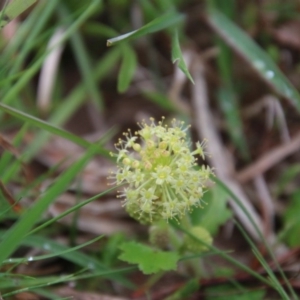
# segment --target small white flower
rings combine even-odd
[[[130,215],[142,223],[149,223],[163,219],[167,220],[174,218],[178,219],[189,210],[190,212],[193,207],[201,206],[201,201],[207,181],[213,173],[211,168],[203,166],[199,169],[194,168],[197,154],[205,158],[204,143],[196,143],[196,150],[191,152],[189,148],[190,142],[186,139],[189,126],[184,126],[184,122],[173,120],[171,126],[163,124],[164,118],[156,124],[152,117],[149,125],[144,122],[140,124],[141,129],[132,136],[130,130],[124,134],[126,141],[120,140],[116,146],[118,153],[111,155],[117,157],[118,169],[114,174],[117,184],[123,183],[127,183],[127,187],[120,193],[119,197],[125,198],[123,204]],[[139,144],[136,140],[140,140]]]
[[[169,166],[163,166],[160,165],[156,168],[155,172],[152,173],[153,178],[156,179],[156,184],[161,185],[165,183],[166,182],[170,182],[172,181],[171,170]]]

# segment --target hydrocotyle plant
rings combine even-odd
[[[124,133],[125,140],[120,139],[116,145],[117,153],[110,154],[117,159],[118,167],[116,171],[111,173],[110,178],[115,180],[116,185],[124,184],[124,188],[117,197],[124,198],[123,204],[130,216],[137,220],[143,224],[150,224],[162,220],[174,219],[178,220],[195,207],[201,207],[205,202],[201,199],[207,187],[208,180],[213,172],[209,166],[202,165],[200,168],[196,168],[198,155],[204,160],[206,154],[204,149],[205,141],[201,143],[197,141],[195,150],[190,150],[191,143],[188,138],[187,131],[190,126],[186,126],[184,122],[173,119],[170,126],[164,124],[164,116],[162,120],[156,123],[154,119],[150,117],[150,125],[144,121],[138,125],[142,128],[133,134],[130,130]]]

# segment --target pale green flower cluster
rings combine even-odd
[[[126,184],[126,186],[119,196],[125,199],[123,203],[129,215],[143,223],[148,224],[158,220],[178,219],[194,207],[201,206],[202,198],[208,179],[212,173],[211,168],[203,166],[199,169],[195,168],[197,158],[195,156],[200,155],[204,160],[205,154],[203,144],[197,143],[195,151],[190,151],[187,139],[187,134],[188,126],[184,126],[184,122],[180,122],[174,119],[170,126],[164,125],[164,117],[157,125],[152,117],[149,125],[144,122],[140,124],[141,129],[133,135],[130,130],[124,134],[126,140],[121,140],[116,144],[117,154],[110,153],[117,158],[118,168],[116,172],[110,177],[115,179],[117,184]]]

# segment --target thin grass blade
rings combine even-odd
[[[163,15],[155,19],[137,30],[127,33],[111,39],[107,40],[107,46],[112,46],[118,43],[144,36],[147,34],[156,32],[176,25],[184,20],[184,15],[178,13],[174,11],[171,12]]]
[[[84,247],[96,242],[102,238],[104,236],[100,236],[87,242],[74,247],[68,248],[66,246],[66,249],[48,254],[41,255],[37,256],[31,256],[28,258],[12,258],[3,261],[3,264],[13,264],[15,263],[20,264],[29,262],[34,261],[44,260],[47,259],[62,256],[67,256],[68,253],[74,252]],[[49,250],[51,246],[50,246],[48,242],[49,240],[42,238],[43,239],[44,239],[43,243],[43,247],[45,250]],[[31,237],[28,239],[32,239],[35,237]],[[39,244],[41,244],[41,241],[39,241]],[[49,247],[49,249],[45,248]]]
[[[182,54],[179,42],[178,32],[179,31],[175,29],[172,34],[172,62],[175,64],[177,61],[177,65],[181,70],[194,85],[194,81],[187,67]]]
[[[8,230],[4,234],[0,243],[0,263],[1,263],[10,256],[19,245],[21,241],[34,225],[40,218],[44,212],[48,207],[68,186],[72,180],[83,168],[92,157],[96,154],[98,149],[98,145],[94,145],[89,148],[85,154],[66,171],[61,175],[58,179],[31,208],[29,208],[15,224]]]
[[[70,40],[77,63],[79,67],[83,82],[90,97],[94,104],[96,109],[100,112],[104,106],[103,102],[103,98],[92,75],[92,65],[85,45],[81,35],[77,30],[71,35]],[[66,20],[69,13],[64,5],[61,5],[60,8],[59,13],[62,21]],[[68,25],[71,25],[70,21]]]
[[[84,140],[83,140],[77,136],[65,131],[62,129],[50,124],[50,123],[23,112],[4,104],[0,103],[0,109],[5,112],[25,122],[27,122],[32,125],[45,130],[61,137],[63,137],[72,141],[77,144],[78,144],[82,146],[90,146],[90,143]]]
[[[273,87],[276,92],[290,100],[300,113],[300,94],[280,70],[267,53],[256,44],[250,37],[219,11],[213,8],[210,8],[207,13],[208,21],[215,30],[224,40],[227,43],[234,49],[240,53],[252,66],[265,81]]]
[[[26,0],[28,1],[20,0],[15,0],[11,2],[0,12],[1,19],[0,17],[0,28],[2,28],[6,25],[12,20],[14,19],[36,2],[38,0]]]
[[[16,98],[21,90],[25,87],[32,78],[38,71],[44,60],[52,51],[55,47],[69,38],[78,28],[81,25],[91,16],[101,1],[102,0],[93,0],[87,8],[72,25],[68,28],[66,30],[58,43],[51,48],[38,58],[31,66],[31,67],[26,70],[23,75],[2,98],[2,103],[8,103]]]
[[[86,98],[86,89],[84,84],[82,83],[72,90],[67,97],[62,100],[59,108],[54,111],[52,115],[49,119],[49,123],[56,125],[56,126],[64,124],[75,111],[85,102]],[[93,78],[99,82],[113,67],[119,59],[121,54],[119,47],[113,49],[99,61],[93,71]],[[32,158],[39,149],[46,143],[50,136],[49,132],[40,132],[33,141],[30,145],[26,152],[26,159]],[[106,157],[108,154],[102,154]]]
[[[118,91],[121,93],[125,92],[128,88],[133,78],[136,68],[137,64],[137,60],[136,55],[133,49],[127,44],[124,44],[120,45],[122,48],[122,53],[123,55],[122,62],[118,77]]]

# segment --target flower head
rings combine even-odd
[[[112,174],[117,184],[127,184],[127,187],[120,193],[119,197],[125,198],[123,203],[129,215],[143,223],[149,223],[163,219],[167,220],[174,218],[178,219],[193,208],[201,206],[203,193],[212,171],[209,167],[195,168],[197,159],[195,156],[199,155],[204,159],[205,153],[203,148],[203,144],[197,143],[195,151],[190,151],[189,146],[190,144],[187,138],[187,131],[189,127],[174,119],[170,126],[164,124],[164,118],[156,124],[152,117],[149,126],[145,121],[140,124],[141,129],[133,135],[130,130],[124,134],[125,140],[120,139],[116,146],[118,153],[110,155],[117,157],[118,170]]]

